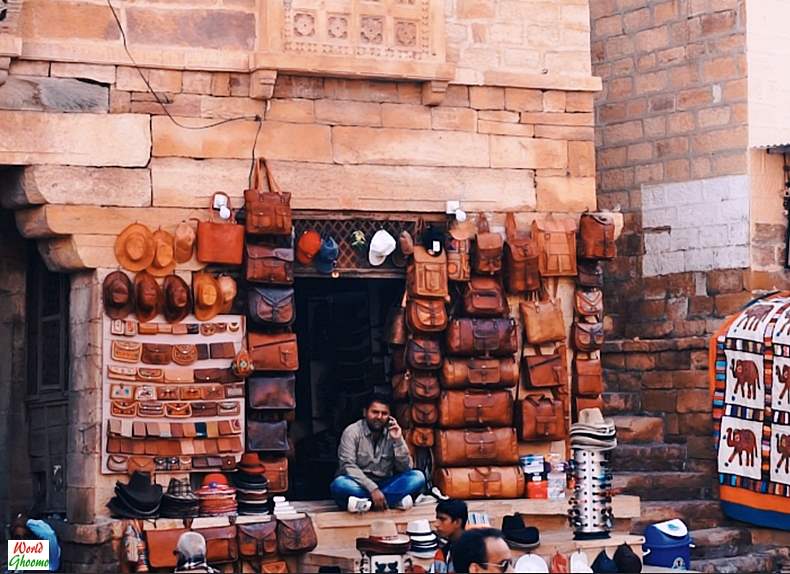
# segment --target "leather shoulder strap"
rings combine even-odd
[[[487,218],[484,213],[480,213],[477,220],[478,233],[487,233],[490,231],[489,224]]]
[[[267,180],[269,188],[269,192],[272,193],[280,194],[281,190],[279,186],[274,178],[273,174],[266,160],[262,159],[263,165],[266,172]]]
[[[511,240],[516,238],[517,232],[517,227],[515,219],[515,216],[513,212],[508,212],[506,216],[506,223],[505,227],[507,240]]]

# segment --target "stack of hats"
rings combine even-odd
[[[399,533],[395,522],[391,520],[379,519],[371,521],[368,538],[356,538],[356,549],[365,554],[382,555],[404,554],[409,550],[410,542],[409,536]]]
[[[113,517],[124,518],[154,518],[158,516],[163,495],[161,485],[152,484],[150,475],[146,473],[134,472],[127,485],[117,481],[115,489],[115,495],[107,504]]]
[[[432,558],[435,554],[438,548],[438,538],[431,528],[428,519],[420,519],[409,522],[407,526],[407,531],[410,541],[410,553],[419,558]]]
[[[171,478],[167,490],[162,499],[160,516],[170,518],[193,518],[198,516],[200,508],[198,498],[192,490],[189,478],[179,479],[175,478]]]
[[[237,513],[236,488],[230,487],[226,476],[221,473],[208,473],[203,479],[201,486],[196,493],[199,499],[200,516],[235,516]]]
[[[540,534],[537,527],[526,525],[523,516],[519,513],[503,517],[502,526],[503,535],[509,546],[521,549],[532,549],[540,545]]]
[[[237,467],[237,472],[233,475],[232,480],[236,488],[238,508],[239,515],[261,515],[268,514],[268,480],[265,475],[265,468],[262,464],[257,453],[249,452],[243,455]]]
[[[593,450],[597,450],[606,451],[614,449],[617,445],[615,425],[611,419],[604,419],[599,408],[583,409],[579,414],[578,421],[572,425],[570,433],[571,439],[571,446]]]
[[[300,518],[307,516],[303,513],[297,512],[290,502],[283,496],[273,496],[274,506],[273,513],[276,519],[281,520]]]

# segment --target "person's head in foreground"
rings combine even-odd
[[[510,550],[500,530],[491,528],[476,528],[463,533],[453,548],[453,560],[455,571],[459,573],[503,573],[512,571],[512,556]]]
[[[455,499],[440,500],[436,507],[436,519],[434,523],[434,527],[438,536],[454,543],[458,540],[465,530],[468,518],[468,509],[466,504],[463,500]]]

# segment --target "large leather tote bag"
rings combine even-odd
[[[290,206],[291,194],[282,192],[273,177],[266,160],[261,159],[256,162],[253,174],[252,188],[245,190],[246,232],[251,235],[290,235],[292,226],[292,214]],[[265,171],[269,189],[268,192],[262,190],[262,171]]]
[[[227,223],[215,220],[213,205],[215,196],[221,195],[226,198],[228,208],[231,208],[229,196],[222,193],[215,193],[211,198],[209,206],[211,215],[209,221],[199,221],[197,229],[197,259],[203,263],[212,263],[232,265],[240,265],[243,259],[244,239],[244,226],[237,224],[233,215]]]

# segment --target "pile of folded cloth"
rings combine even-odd
[[[199,499],[200,516],[207,516],[211,517],[222,516],[235,516],[237,512],[236,489],[230,486],[226,476],[221,473],[207,473],[203,479],[201,486],[196,493]]]
[[[152,484],[149,473],[133,472],[128,484],[124,484],[118,481],[115,488],[115,495],[107,504],[113,517],[122,518],[154,518],[158,517],[163,494],[161,485]]]
[[[604,451],[613,450],[617,445],[615,425],[612,419],[604,419],[600,410],[596,408],[582,410],[579,414],[578,421],[571,426],[570,437],[572,447],[590,450],[599,450]]]
[[[181,479],[171,478],[167,490],[162,499],[160,511],[160,516],[168,518],[193,518],[198,516],[200,509],[199,500],[192,490],[189,477]]]
[[[243,455],[237,467],[237,471],[233,474],[232,479],[236,489],[236,498],[238,505],[238,512],[242,515],[268,515],[268,480],[265,474],[265,468],[262,464],[257,453],[249,452]]]
[[[429,521],[426,519],[419,519],[408,522],[407,529],[410,543],[409,545],[410,553],[417,558],[433,558],[438,548],[438,538],[431,528]]]

